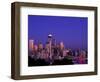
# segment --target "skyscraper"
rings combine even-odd
[[[40,42],[38,45],[38,49],[41,50],[43,49],[43,44]]]
[[[29,40],[29,50],[32,51],[33,51],[34,45],[34,40]]]
[[[55,46],[57,45],[56,39],[53,38],[52,45]]]
[[[60,42],[60,49],[63,50],[64,48],[64,43],[62,42]]]

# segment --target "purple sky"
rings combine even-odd
[[[76,49],[87,49],[88,31],[88,18],[84,17],[70,17],[54,16],[50,16],[34,15],[28,15],[28,39],[34,39],[36,44],[39,42],[42,42],[44,44],[46,43],[48,34],[52,34],[55,39],[56,39],[58,43],[61,41],[63,41],[67,48]]]

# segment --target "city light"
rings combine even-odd
[[[58,43],[55,42],[57,41],[53,38],[53,35],[51,34],[49,34],[46,42],[44,46],[40,41],[38,44],[35,44],[35,40],[29,40],[29,53],[28,51],[29,56],[28,54],[29,60],[29,66],[34,66],[41,65],[39,66],[44,65],[63,65],[78,64],[87,64],[87,52],[84,50],[79,50],[75,51],[77,50],[72,50],[68,48],[64,47],[67,45],[64,45],[63,41],[62,41]],[[52,41],[54,40],[55,40],[56,41]]]

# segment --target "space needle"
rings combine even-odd
[[[49,34],[48,37],[49,47],[50,55],[50,59],[52,59],[52,50],[51,52],[52,46],[52,34]]]

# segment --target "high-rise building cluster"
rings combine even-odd
[[[28,58],[29,62],[29,66],[34,65],[54,65],[58,64],[56,65],[61,65],[66,64],[64,65],[69,64],[86,64],[87,62],[87,51],[83,50],[79,50],[75,51],[71,50],[72,49],[65,48],[65,46],[63,42],[63,41],[58,44],[57,43],[55,39],[53,38],[52,34],[49,34],[47,40],[46,44],[44,46],[40,41],[36,46],[35,41],[36,40],[29,40],[29,46],[28,44],[29,48],[28,53],[29,60]]]

